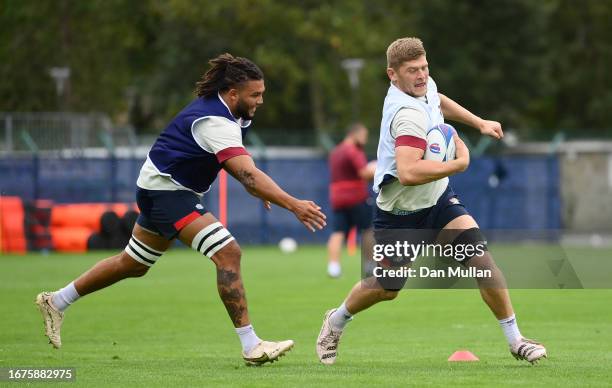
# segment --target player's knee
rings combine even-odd
[[[504,276],[502,272],[496,264],[492,256],[489,252],[485,252],[483,255],[472,257],[467,264],[466,266],[476,268],[481,273],[487,274],[485,276],[475,278],[480,289],[487,288],[497,289],[502,288],[507,288],[507,284]]]
[[[395,299],[398,296],[399,292],[398,290],[387,290],[383,289],[379,291],[379,299],[382,301],[387,301]]]
[[[130,274],[131,276],[129,277],[142,277],[147,274],[150,268],[150,267],[140,264],[139,266],[133,267],[131,272]]]
[[[375,276],[376,281],[380,289],[379,294],[381,300],[391,300],[395,298],[400,290],[404,288],[408,279],[407,277],[391,277],[383,275],[384,276]]]
[[[471,266],[471,262],[476,261],[472,259],[489,255],[488,251],[487,242],[485,237],[480,229],[476,227],[462,231],[451,243],[455,248],[456,258],[464,265]],[[462,258],[458,257],[459,255],[463,256]]]
[[[213,259],[217,266],[230,267],[239,267],[241,259],[242,253],[240,246],[235,242],[237,241],[232,241],[214,255]]]
[[[155,249],[149,246],[134,236],[132,236],[127,245],[120,258],[123,268],[127,276],[132,277],[139,277],[144,276],[152,265],[162,256],[163,252]]]
[[[142,277],[147,273],[150,268],[150,266],[145,265],[137,261],[130,255],[124,250],[119,256],[120,270],[122,272],[128,277]]]
[[[467,266],[471,267],[475,267],[476,269],[483,270],[491,270],[498,269],[493,259],[491,254],[487,251],[480,255],[471,257],[469,261],[466,262]]]

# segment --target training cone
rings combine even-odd
[[[458,362],[475,361],[479,361],[479,358],[474,355],[474,354],[467,350],[459,350],[455,352],[448,358],[448,361],[453,362]]]

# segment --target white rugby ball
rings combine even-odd
[[[290,237],[285,237],[280,240],[279,245],[279,249],[284,253],[292,253],[296,251],[298,246],[296,240]]]
[[[424,156],[425,160],[443,161],[454,160],[456,148],[455,142],[453,136],[456,132],[453,126],[444,123],[436,126],[430,129],[427,134],[427,145]]]

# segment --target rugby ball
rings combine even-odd
[[[435,126],[428,131],[427,136],[427,144],[424,156],[425,160],[443,161],[454,160],[456,148],[455,142],[453,136],[456,132],[453,126],[444,123]]]
[[[285,237],[280,240],[279,244],[279,248],[282,252],[286,254],[295,252],[297,250],[298,246],[296,240],[290,237]]]

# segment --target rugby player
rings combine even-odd
[[[503,132],[499,122],[481,119],[438,91],[434,80],[430,77],[426,53],[421,40],[417,38],[402,38],[391,43],[387,50],[387,74],[391,82],[384,104],[377,155],[378,163],[374,180],[374,191],[378,193],[373,226],[375,239],[378,232],[394,229],[428,229],[460,232],[452,242],[477,245],[486,242],[475,221],[449,185],[448,176],[465,171],[469,163],[469,153],[465,144],[455,135],[456,159],[446,162],[424,160],[427,130],[442,123],[447,119],[466,124],[495,139],[501,139]],[[396,298],[407,278],[366,277],[355,285],[341,305],[326,312],[316,346],[319,359],[323,364],[333,364],[336,360],[340,339],[345,327],[354,315],[379,302]],[[483,299],[499,322],[507,340],[511,354],[516,358],[534,363],[548,355],[543,344],[524,338],[520,332],[503,275],[492,259],[491,253],[485,250],[481,254],[463,258],[461,264],[481,270],[491,270],[491,279],[476,279]]]
[[[124,251],[100,262],[65,287],[55,292],[42,292],[35,299],[43,316],[45,332],[55,349],[61,346],[61,329],[65,310],[79,298],[109,286],[123,279],[144,276],[176,239],[212,260],[216,267],[218,291],[242,345],[242,356],[248,365],[257,365],[274,361],[293,347],[293,340],[276,342],[264,341],[257,336],[249,318],[247,303],[240,270],[241,249],[229,230],[217,220],[213,214],[202,205],[202,197],[209,189],[220,170],[224,169],[239,181],[250,194],[261,199],[269,210],[271,202],[290,211],[312,232],[325,226],[325,216],[314,202],[298,199],[285,192],[268,176],[257,168],[243,144],[244,137],[258,107],[263,103],[264,79],[262,71],[250,60],[225,53],[209,61],[210,67],[196,85],[197,97],[174,118],[154,143],[141,169],[137,182],[136,200],[141,213],[134,227],[132,236]]]

